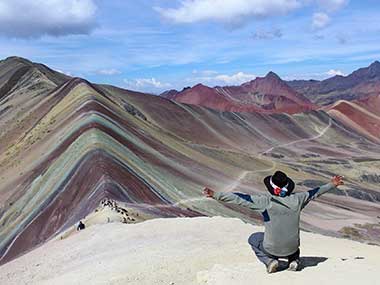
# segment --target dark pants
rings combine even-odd
[[[274,259],[284,258],[288,259],[289,263],[295,260],[299,259],[300,254],[300,250],[299,249],[294,253],[288,256],[283,257],[275,256],[272,255],[266,252],[263,247],[264,233],[260,232],[252,234],[249,238],[248,241],[249,245],[250,244],[256,255],[259,260],[267,266],[269,262]]]

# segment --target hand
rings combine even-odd
[[[338,185],[342,185],[344,184],[343,180],[343,176],[335,175],[337,176],[334,176],[331,180],[331,181],[335,186],[336,187],[340,186]]]
[[[215,192],[216,191],[214,191],[211,189],[207,187],[205,187],[203,191],[203,193],[206,197],[211,198],[213,198],[213,196]]]

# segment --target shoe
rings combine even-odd
[[[270,261],[267,266],[267,271],[268,273],[272,273],[276,272],[279,265],[279,264],[278,260],[277,260],[274,259]]]
[[[300,263],[300,261],[298,260],[293,260],[293,261],[289,263],[288,270],[291,271],[298,271]]]

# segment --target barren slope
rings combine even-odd
[[[20,258],[0,267],[0,283],[5,285],[28,284],[152,284],[211,284],[215,285],[282,284],[286,285],[301,284],[317,284],[324,283],[341,285],[360,284],[373,285],[378,284],[378,257],[380,253],[380,247],[367,245],[352,241],[327,237],[305,232],[301,232],[301,258],[304,268],[298,272],[282,271],[268,275],[264,267],[256,258],[247,241],[250,234],[262,230],[262,228],[243,223],[237,219],[215,218],[192,218],[156,219],[133,225],[115,223],[92,226],[63,240],[52,240],[36,250]],[[285,268],[286,262],[281,262],[281,269]]]

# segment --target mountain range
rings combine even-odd
[[[173,90],[165,91],[160,95],[163,97],[185,103],[198,105],[226,111],[251,112],[249,111],[268,113],[284,112],[289,114],[307,111],[332,104],[339,100],[353,100],[366,98],[370,96],[379,95],[380,91],[380,63],[376,61],[367,67],[359,69],[346,76],[337,75],[322,81],[314,80],[303,80],[283,81],[278,75],[273,72],[269,72],[265,77],[258,77],[251,81],[244,83],[240,86],[208,87],[201,84],[186,88],[181,91]]]
[[[0,263],[6,263],[73,228],[80,219],[91,225],[96,219],[91,219],[105,199],[116,201],[120,208],[112,207],[113,215],[129,214],[122,219],[128,224],[160,217],[188,217],[221,215],[237,217],[252,223],[261,224],[261,217],[244,209],[216,203],[202,197],[202,187],[208,186],[219,191],[239,191],[254,194],[265,194],[262,179],[277,169],[286,172],[297,184],[297,192],[328,182],[332,174],[345,174],[346,186],[341,190],[327,194],[304,212],[301,223],[304,230],[380,244],[378,222],[380,194],[378,170],[380,166],[379,94],[375,92],[353,98],[340,97],[338,101],[324,105],[299,91],[273,73],[238,86],[211,88],[201,85],[178,92],[170,91],[161,96],[156,96],[119,88],[114,86],[92,83],[82,78],[70,77],[37,63],[18,57],[11,57],[0,62]],[[376,75],[369,81],[363,80],[355,85],[376,84]],[[371,74],[377,70],[371,65],[364,74]]]
[[[264,77],[259,77],[251,81],[238,86],[215,87],[213,88],[198,84],[191,88],[187,88],[180,92],[173,90],[165,92],[160,96],[183,103],[198,105],[225,111],[244,112],[253,112],[270,113],[277,112],[296,113],[311,110],[315,108],[309,100],[301,94],[296,92],[283,81],[274,72],[270,72]]]
[[[332,104],[339,100],[349,100],[360,99],[375,95],[379,95],[380,87],[380,61],[375,61],[370,66],[359,69],[346,76],[337,75],[322,81],[312,80],[296,80],[287,82],[293,89],[309,98],[313,102],[322,105]]]

